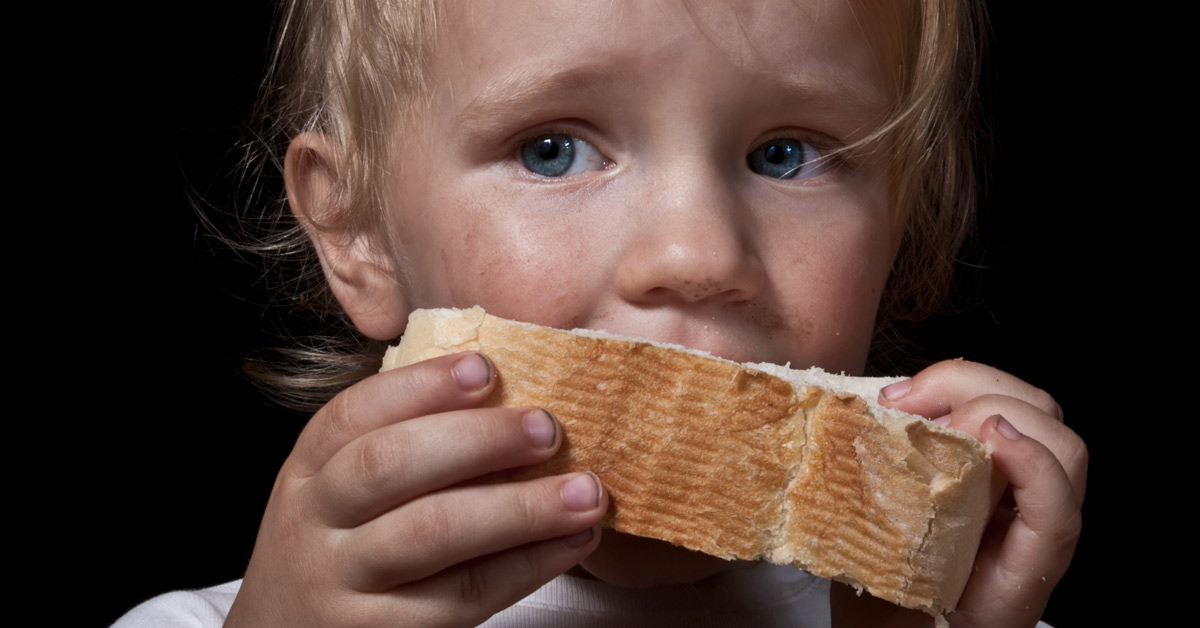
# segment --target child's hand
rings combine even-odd
[[[946,616],[953,626],[977,627],[1034,627],[1045,608],[1051,592],[1070,563],[1081,530],[1081,509],[1086,485],[1087,450],[1079,436],[1063,424],[1062,410],[1050,395],[1006,373],[979,364],[962,361],[945,361],[930,367],[908,380],[886,387],[880,396],[881,404],[937,420],[992,444],[994,465],[1011,485],[1013,502],[1001,502],[983,538],[970,579],[955,612]],[[894,626],[912,625],[897,612],[887,620],[872,624]],[[834,607],[859,612],[838,592],[834,593]]]
[[[598,522],[607,508],[607,497],[592,474],[549,477],[524,483],[460,486],[464,482],[496,470],[537,463],[550,457],[560,444],[561,427],[541,409],[475,408],[491,394],[495,379],[488,361],[476,353],[438,358],[371,377],[341,393],[317,413],[304,430],[277,477],[248,570],[225,626],[371,626],[474,625],[512,604],[591,553],[599,541]]]

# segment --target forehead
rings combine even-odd
[[[473,0],[445,2],[439,11],[437,35],[429,66],[432,82],[452,109],[468,110],[506,92],[521,92],[547,83],[557,88],[594,88],[615,83],[636,87],[639,79],[653,86],[664,79],[713,83],[732,77],[783,89],[800,99],[837,101],[838,106],[878,112],[888,99],[882,64],[864,23],[866,17],[845,0],[734,0],[691,3],[683,0],[640,0],[636,2],[536,0]],[[714,86],[713,98],[743,85]]]

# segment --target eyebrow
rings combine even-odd
[[[817,76],[815,81],[812,76],[789,77],[781,82],[776,81],[775,89],[791,102],[801,105],[816,106],[825,109],[832,109],[868,124],[880,121],[877,116],[886,116],[888,96],[883,90],[873,89],[870,83],[864,82],[857,76],[850,76],[834,73],[825,73]]]
[[[533,111],[553,97],[560,97],[566,93],[591,93],[621,80],[623,73],[608,64],[598,65],[573,67],[547,75],[538,71],[523,69],[489,85],[484,91],[469,102],[451,121],[457,126],[480,127],[486,129],[497,126],[499,121],[512,117],[513,112]]]
[[[535,69],[521,69],[487,86],[483,92],[471,100],[451,121],[457,127],[490,133],[505,130],[505,123],[513,120],[515,112],[528,112],[532,116],[549,101],[562,100],[564,94],[572,94],[577,98],[597,93],[623,80],[626,73],[610,63],[569,67],[549,74]],[[867,125],[881,121],[877,116],[885,115],[886,94],[873,90],[857,77],[847,77],[832,72],[817,75],[803,74],[784,77],[764,77],[762,85],[772,93],[800,107],[812,106],[843,119],[847,116]]]

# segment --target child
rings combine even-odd
[[[862,372],[881,305],[886,316],[919,313],[942,285],[972,199],[962,106],[970,91],[971,11],[950,1],[915,7],[814,0],[762,0],[691,5],[668,0],[636,3],[448,2],[400,8],[344,1],[292,7],[285,42],[292,68],[277,112],[290,139],[284,169],[290,206],[315,246],[329,288],[360,333],[377,341],[396,338],[412,308],[481,305],[495,315],[561,327],[594,327],[702,348],[724,357]],[[323,625],[471,625],[493,618],[500,625],[618,625],[642,621],[673,625],[828,625],[879,625],[871,613],[889,613],[893,622],[929,621],[806,578],[795,569],[724,561],[598,528],[607,497],[591,474],[480,488],[456,485],[495,469],[535,463],[552,455],[560,440],[554,419],[536,408],[475,409],[495,384],[486,356],[462,354],[363,379],[317,411],[279,475],[244,582],[151,604],[118,624],[161,613],[178,617],[208,603],[207,625]],[[996,465],[1009,479],[1021,517],[996,516],[954,621],[963,625],[1032,626],[1070,560],[1078,530],[1087,454],[1048,395],[987,366],[941,362],[882,392],[885,403],[966,430],[994,444]]]

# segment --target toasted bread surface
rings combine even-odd
[[[476,308],[469,310],[420,310],[412,314],[404,339],[385,356],[384,370],[459,351],[483,351],[497,368],[498,382],[488,406],[544,406],[564,425],[564,443],[554,458],[542,464],[504,474],[506,480],[588,470],[599,475],[610,495],[609,522],[617,531],[660,539],[726,559],[765,559],[859,586],[880,598],[937,615],[953,608],[964,587],[989,510],[990,450],[965,434],[874,405],[860,397],[835,390],[840,376],[767,365],[746,366],[673,347],[590,332],[575,333],[495,318]],[[864,382],[854,382],[846,387],[862,391]]]

